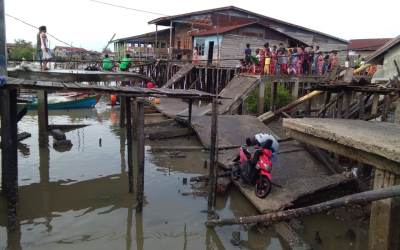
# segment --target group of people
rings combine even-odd
[[[241,62],[242,70],[248,73],[270,75],[323,75],[326,73],[339,66],[339,59],[337,51],[332,51],[328,54],[324,54],[319,48],[319,46],[305,47],[285,48],[282,42],[279,46],[273,45],[271,48],[268,42],[261,49],[257,48],[254,55],[249,43],[247,44],[244,53],[244,58]]]
[[[119,70],[122,71],[128,71],[132,64],[132,60],[130,54],[126,54],[121,60],[119,64],[118,65]],[[110,59],[108,54],[106,54],[102,62],[102,69],[105,71],[112,71],[114,70],[116,66],[114,62]]]

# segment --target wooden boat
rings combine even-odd
[[[81,94],[69,93],[64,94],[57,94],[48,96],[48,110],[55,110],[76,109],[86,109],[95,107],[98,102],[100,98],[100,95]],[[28,109],[31,110],[37,109],[37,100],[36,98],[28,104]]]

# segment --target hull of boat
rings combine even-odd
[[[67,101],[63,102],[51,103],[48,104],[48,109],[51,110],[80,109],[86,109],[95,107],[98,101],[98,97],[96,96],[91,96],[84,98],[75,100]],[[28,109],[37,109],[37,103],[33,103],[28,105]]]

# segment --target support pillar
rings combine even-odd
[[[48,104],[47,91],[43,90],[39,90],[37,91],[38,105],[38,111],[37,109],[38,115],[39,136],[39,145],[42,146],[48,146]]]
[[[293,83],[292,96],[293,100],[297,100],[298,99],[299,89],[299,80],[296,80],[294,84]]]
[[[265,85],[266,85],[265,81],[264,81],[260,79],[259,87],[258,100],[258,115],[262,115],[264,112],[265,94]]]
[[[145,141],[144,134],[144,103],[136,99],[133,104],[134,108],[133,109],[133,134],[132,132],[133,138],[133,166],[135,170],[135,184],[136,200],[137,204],[136,209],[137,212],[141,212],[143,207],[144,191],[144,145]]]
[[[17,216],[18,185],[18,166],[17,143],[17,90],[3,89],[0,92],[1,133],[1,146],[2,186],[2,192],[5,196],[7,201],[7,225],[9,231],[15,231],[18,225]]]
[[[350,108],[352,96],[352,92],[350,91],[345,91],[344,96],[344,118],[348,119],[350,115]]]
[[[192,116],[192,109],[193,101],[194,100],[190,99],[188,101],[188,124],[189,128],[191,126]]]
[[[125,101],[126,111],[126,132],[127,142],[128,162],[128,189],[129,193],[133,193],[133,158],[132,153],[133,155],[132,132],[132,112],[131,108],[132,106],[130,97],[124,97]]]
[[[126,113],[126,106],[127,106],[125,97],[120,97],[120,121],[119,125],[120,123],[120,128],[124,128],[125,127]]]
[[[372,116],[376,115],[378,111],[379,101],[379,94],[374,94],[373,97],[372,101],[371,116]]]
[[[364,120],[365,118],[365,97],[363,93],[360,93],[359,98],[359,118],[360,120]]]
[[[217,118],[218,114],[217,105],[217,99],[213,97],[212,106],[211,129],[210,152],[210,164],[209,168],[208,197],[208,217],[209,219],[213,217],[212,213],[214,209],[216,196],[215,197],[216,188],[217,166],[216,157],[218,153],[216,145],[217,145]]]
[[[277,92],[278,84],[277,82],[273,81],[271,81],[271,86],[270,103],[270,111],[276,111]]]
[[[369,250],[400,250],[400,236],[400,198],[397,197],[373,202],[371,206],[371,213],[369,231]],[[377,169],[375,170],[374,185],[374,189],[384,188],[400,184],[400,176],[396,176],[396,175],[387,171]]]

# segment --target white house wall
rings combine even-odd
[[[218,59],[219,59],[218,55],[218,51],[220,50],[223,37],[220,35],[218,36],[214,35],[212,36],[207,36],[195,37],[193,43],[193,47],[195,47],[197,43],[197,41],[203,39],[205,40],[205,44],[204,55],[199,55],[199,60],[202,61],[203,65],[208,60],[208,56],[209,42],[214,42],[213,57],[213,64],[217,63]]]
[[[395,46],[389,50],[388,50],[384,56],[384,58],[383,67],[379,67],[377,72],[376,73],[373,78],[373,82],[377,81],[382,80],[386,81],[392,78],[398,74],[394,62],[395,59],[397,63],[400,68],[400,43]]]

